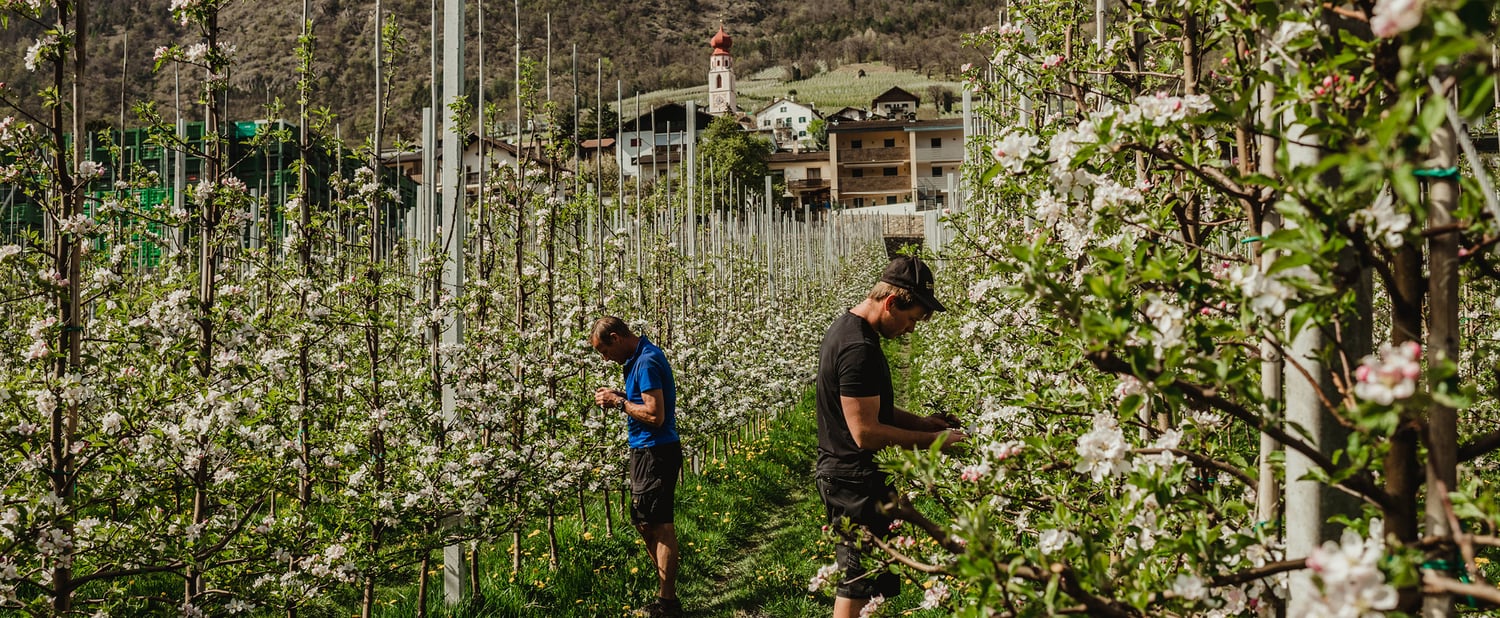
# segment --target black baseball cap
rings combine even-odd
[[[919,257],[899,256],[891,261],[885,269],[880,281],[908,290],[925,306],[932,311],[946,311],[945,306],[936,299],[933,293],[934,277],[930,269]]]

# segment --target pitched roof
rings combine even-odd
[[[882,102],[909,101],[913,101],[920,102],[920,98],[898,86],[894,86],[872,100],[872,106]]]
[[[822,114],[818,112],[814,106],[785,97],[777,97],[755,111],[752,115],[757,116],[777,105],[784,103],[788,103],[799,106],[806,109],[811,110],[815,117],[822,117]]]
[[[686,130],[687,106],[681,103],[670,102],[660,105],[649,112],[643,113],[636,118],[624,122],[621,127],[621,132],[636,132],[639,125],[642,130],[651,130],[655,132],[665,132],[666,126],[661,127],[659,131],[652,125],[652,121],[664,125],[670,121],[673,132]],[[706,111],[706,106],[696,106],[696,130],[705,130],[715,117]]]

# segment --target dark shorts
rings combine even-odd
[[[865,478],[833,477],[820,475],[816,477],[816,483],[824,504],[829,524],[836,526],[846,517],[850,523],[866,527],[877,537],[885,539],[891,536],[890,526],[895,520],[880,511],[877,504],[889,501],[889,496],[895,492],[883,473]],[[867,576],[861,553],[880,550],[873,548],[863,550],[854,542],[844,540],[837,543],[835,554],[837,564],[843,572],[843,579],[837,589],[837,596],[852,599],[868,599],[878,595],[891,599],[900,593],[900,576],[887,571]]]
[[[681,446],[680,442],[630,450],[629,463],[631,487],[631,524],[636,525],[674,523],[674,509],[675,489],[683,461]]]

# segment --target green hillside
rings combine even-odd
[[[893,68],[883,63],[861,63],[846,65],[796,81],[786,79],[787,72],[779,66],[742,77],[737,82],[739,106],[743,112],[751,113],[772,100],[794,93],[798,101],[814,105],[817,110],[827,113],[846,107],[868,108],[874,97],[894,86],[903,88],[923,99],[920,117],[927,118],[948,114],[940,113],[929,94],[929,87],[945,88],[961,97],[962,86],[960,82]],[[696,100],[701,105],[706,103],[707,84],[692,87],[657,91],[641,95],[641,109],[645,110],[656,104],[672,101]],[[634,100],[625,101],[625,117],[634,114]]]

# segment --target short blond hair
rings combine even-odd
[[[918,305],[925,307],[910,290],[882,281],[876,283],[869,293],[867,298],[877,302],[881,302],[890,297],[894,297],[897,308],[904,311]]]

